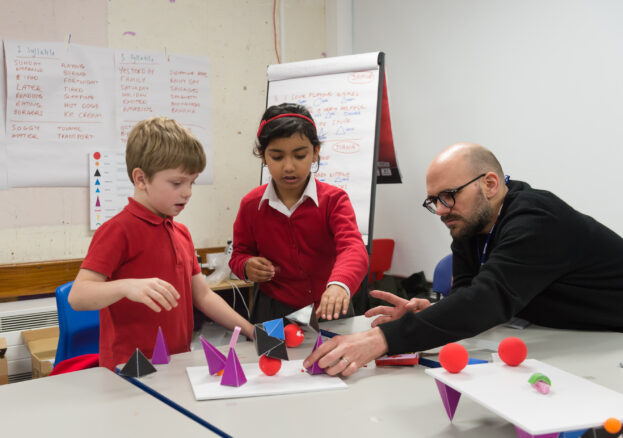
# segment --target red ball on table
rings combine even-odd
[[[262,355],[259,360],[259,366],[263,373],[269,376],[276,374],[280,370],[281,366],[281,360],[276,358],[272,358],[265,355]]]
[[[463,345],[456,343],[448,343],[440,350],[439,357],[440,365],[450,373],[458,373],[467,365],[469,358],[468,352]]]
[[[304,338],[304,333],[297,324],[292,323],[287,325],[284,327],[285,341],[286,346],[290,348],[297,347],[303,342]]]
[[[527,346],[521,339],[514,337],[508,337],[500,342],[498,349],[498,354],[501,360],[510,366],[517,366],[522,363],[527,356]]]

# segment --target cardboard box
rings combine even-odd
[[[47,376],[52,371],[59,337],[59,326],[22,331],[24,342],[31,354],[32,368],[32,377],[33,379]]]
[[[0,385],[7,384],[8,382],[8,362],[5,356],[7,349],[7,342],[5,338],[0,338]]]

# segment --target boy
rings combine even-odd
[[[138,123],[129,134],[126,151],[126,162],[128,174],[134,185],[134,196],[123,211],[103,224],[96,232],[69,295],[70,305],[77,310],[100,310],[100,366],[112,369],[118,364],[128,360],[137,347],[148,357],[152,357],[158,326],[162,327],[170,354],[189,351],[193,325],[193,304],[215,322],[231,329],[238,325],[247,337],[253,338],[253,326],[236,312],[207,286],[197,261],[191,236],[185,226],[173,220],[183,209],[190,198],[193,183],[206,164],[206,159],[201,143],[176,121],[164,118],[153,118]]]

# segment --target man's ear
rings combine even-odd
[[[485,196],[488,200],[496,196],[500,189],[500,180],[498,176],[495,172],[489,171],[491,172],[487,172],[483,178],[484,186],[483,188]]]
[[[146,188],[146,184],[148,183],[148,179],[147,176],[143,170],[139,168],[134,168],[132,172],[132,177],[134,184],[135,188],[139,189],[140,190],[145,190]]]

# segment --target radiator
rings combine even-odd
[[[0,303],[0,337],[6,338],[8,347],[6,355],[8,364],[9,383],[30,379],[32,370],[30,354],[23,341],[21,334],[23,330],[54,326],[58,324],[56,300],[52,298],[42,298],[4,303]]]

